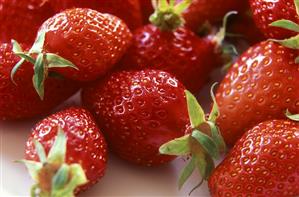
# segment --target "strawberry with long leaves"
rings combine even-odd
[[[208,179],[212,172],[215,167],[213,159],[219,159],[220,155],[225,152],[226,146],[219,130],[215,123],[216,120],[219,115],[218,105],[217,104],[213,92],[213,88],[215,85],[212,86],[211,92],[212,98],[214,102],[213,107],[210,114],[207,118],[202,108],[198,103],[196,99],[189,91],[185,91],[188,107],[188,109],[191,126],[190,130],[187,132],[188,134],[180,138],[175,139],[161,146],[159,150],[161,154],[173,155],[178,156],[192,156],[188,163],[183,170],[179,178],[179,187],[180,189],[191,175],[196,168],[201,175],[203,180],[195,188],[199,186],[203,181]]]
[[[114,65],[124,53],[129,45],[132,37],[130,31],[124,22],[112,15],[108,14],[103,14],[91,9],[74,8],[55,15],[44,22],[40,29],[35,42],[32,47],[28,52],[22,50],[17,42],[13,41],[15,54],[23,58],[15,67],[11,75],[13,79],[15,73],[24,62],[27,61],[33,64],[35,73],[33,79],[34,87],[42,99],[44,95],[44,82],[48,75],[49,71],[54,71],[65,77],[78,81],[91,81],[106,74]]]

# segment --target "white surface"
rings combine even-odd
[[[171,163],[157,168],[146,168],[133,165],[119,159],[111,153],[109,155],[108,167],[105,175],[100,182],[88,191],[80,195],[82,197],[96,197],[100,196],[104,197],[109,196],[113,197],[122,196],[159,196],[163,197],[174,196],[188,196],[190,189],[200,181],[199,175],[195,173],[184,188],[179,192],[177,188],[177,180],[180,171],[185,163],[182,158],[177,159]],[[27,137],[29,136],[30,130],[39,119],[22,122],[0,122],[0,197],[29,196],[29,190],[32,182],[24,166],[13,161],[24,158],[24,148]],[[200,101],[202,105],[209,109],[208,105],[210,97],[209,94],[209,86],[206,86],[199,96]],[[205,182],[200,188],[193,192],[191,196],[204,197],[209,195],[207,184]],[[67,102],[73,104],[76,97]]]

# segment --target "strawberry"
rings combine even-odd
[[[113,15],[100,13],[91,9],[75,8],[60,13],[48,19],[41,27],[35,43],[29,52],[25,52],[19,51],[18,53],[28,61],[34,62],[35,74],[34,85],[38,93],[42,98],[43,82],[47,76],[48,70],[55,71],[68,78],[79,81],[91,81],[106,74],[122,56],[130,44],[131,38],[131,33],[125,24],[119,19]]]
[[[19,69],[16,73],[14,80],[15,84],[11,81],[10,74],[14,66],[19,60],[20,58],[14,55],[12,50],[12,45],[7,43],[2,43],[0,46],[0,120],[9,120],[29,118],[34,116],[39,115],[46,113],[75,93],[79,89],[77,84],[72,81],[60,78],[56,78],[50,77],[45,82],[45,87],[47,88],[45,92],[44,100],[41,100],[36,93],[32,85],[33,70],[32,66],[28,62],[24,63],[23,67]],[[25,43],[22,47],[29,48]]]
[[[225,149],[225,145],[215,124],[215,119],[218,115],[217,106],[214,105],[212,112],[207,121],[203,111],[197,102],[195,97],[189,92],[184,90],[184,86],[170,74],[166,72],[155,70],[143,70],[139,71],[122,71],[111,74],[111,76],[90,86],[83,89],[82,96],[83,104],[89,108],[95,116],[106,137],[111,149],[122,158],[130,162],[141,165],[150,166],[157,166],[168,162],[180,155],[190,155],[192,158],[189,165],[184,170],[180,179],[180,186],[182,186],[193,171],[197,167],[204,178],[208,177],[214,165],[213,158],[218,158],[221,152]]]
[[[39,27],[46,19],[54,15],[54,11],[50,8],[48,3],[43,0],[20,0],[16,1],[10,0],[0,0],[0,25],[1,23],[0,30],[0,42],[10,42],[11,39],[15,39],[21,42],[29,43],[31,44],[33,42]]]
[[[174,5],[169,4],[164,0],[160,0],[156,12],[152,15],[151,20],[153,24],[150,24],[140,28],[135,31],[132,45],[123,58],[121,62],[123,69],[134,70],[149,68],[163,70],[173,74],[190,90],[195,93],[204,85],[208,78],[211,71],[222,63],[221,54],[219,50],[219,44],[223,41],[215,36],[209,36],[205,38],[200,38],[191,31],[181,26],[183,23],[183,19],[180,15],[184,8],[188,7],[188,1],[184,1],[180,4]]]
[[[74,196],[73,193],[78,193],[94,185],[104,174],[106,168],[107,156],[107,148],[105,140],[102,134],[96,125],[90,113],[86,109],[72,107],[52,115],[42,120],[32,129],[32,133],[27,141],[25,151],[25,160],[20,161],[26,165],[32,177],[36,183],[32,189],[32,193],[39,191],[42,195],[37,196]]]
[[[152,1],[150,0],[139,0],[142,14],[143,18],[143,22],[144,24],[148,24],[149,23],[149,19],[150,15],[154,13],[154,9],[152,5]]]
[[[139,0],[87,0],[89,1],[83,0],[50,0],[50,2],[54,9],[59,12],[62,11],[66,9],[77,7],[84,8],[88,8],[96,10],[100,12],[113,14],[114,15],[124,20],[128,26],[129,28],[133,30],[142,25],[142,18],[140,9]]]
[[[183,15],[186,22],[186,26],[191,29],[195,32],[199,32],[198,31],[204,23],[208,21],[209,23],[214,24],[221,21],[225,15],[227,13],[231,11],[236,11],[240,13],[244,12],[248,6],[246,2],[247,1],[239,0],[192,0],[192,2],[190,6],[184,11]],[[180,2],[184,0],[176,0]]]
[[[228,196],[269,196],[278,197],[287,196],[291,197],[299,195],[299,145],[299,123],[288,120],[270,120],[261,123],[246,132],[233,148],[222,163],[218,166],[209,179],[209,188],[213,197]]]
[[[223,136],[228,145],[233,145],[242,135],[246,130],[263,121],[274,119],[279,119],[284,118],[284,112],[288,109],[293,113],[299,113],[299,80],[299,65],[295,63],[294,59],[297,55],[297,51],[289,49],[271,41],[266,41],[257,44],[246,51],[231,68],[217,91],[216,98],[219,105],[220,115],[217,121]]]
[[[272,22],[274,22],[282,19],[292,21],[294,24],[299,22],[297,13],[296,12],[296,7],[294,1],[296,2],[296,0],[279,0],[275,1],[259,0],[249,0],[251,7],[256,24],[261,30],[267,38],[284,39],[296,35],[296,32],[291,31],[287,30],[275,26],[281,26]]]

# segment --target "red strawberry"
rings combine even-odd
[[[191,5],[187,8],[183,14],[184,18],[186,22],[186,26],[191,29],[195,32],[197,32],[206,21],[213,24],[214,23],[221,22],[223,18],[228,12],[233,11],[237,11],[240,13],[244,12],[247,9],[248,5],[245,0],[192,0],[192,1]],[[176,0],[180,2],[184,0]]]
[[[113,74],[105,80],[99,81],[84,89],[82,95],[84,105],[88,107],[95,115],[100,126],[106,136],[111,149],[121,157],[131,162],[148,166],[161,164],[170,161],[173,157],[159,155],[158,149],[163,143],[180,136],[184,135],[189,122],[184,92],[184,86],[168,73],[154,70],[147,70],[143,71],[129,72],[124,71]]]
[[[47,76],[48,69],[54,69],[59,73],[68,78],[79,81],[90,81],[106,74],[122,56],[128,47],[131,41],[131,34],[128,28],[121,20],[110,14],[103,14],[90,9],[85,9],[77,8],[64,11],[48,19],[40,28],[37,40],[27,55],[33,56],[31,58],[37,58],[32,62],[35,63],[35,77],[34,84],[39,95],[43,88],[43,81]],[[30,57],[26,59],[30,61]],[[64,68],[66,67],[74,67],[72,68]],[[74,69],[75,65],[77,69]]]
[[[286,48],[273,42],[262,42],[252,47],[245,52],[231,68],[218,89],[216,97],[220,109],[220,116],[217,121],[223,136],[229,145],[233,145],[242,135],[246,130],[263,121],[271,119],[279,119],[284,118],[284,112],[288,109],[293,113],[299,113],[299,80],[299,65],[294,63],[294,59],[297,55],[297,51]]]
[[[216,67],[222,63],[221,58],[221,54],[218,48],[218,43],[214,37],[199,38],[191,31],[181,26],[183,20],[181,17],[179,12],[183,10],[189,4],[185,1],[175,7],[173,5],[163,4],[164,0],[161,0],[156,12],[151,18],[152,21],[155,25],[150,24],[140,28],[135,31],[134,34],[133,44],[124,57],[121,64],[123,64],[125,69],[142,69],[146,68],[163,70],[173,74],[190,90],[195,93],[204,85],[211,71]],[[164,17],[164,15],[171,15],[168,17]]]
[[[39,27],[45,20],[54,14],[54,12],[44,0],[0,0],[0,25],[1,23],[0,30],[0,42],[10,42],[12,38],[22,42],[29,43],[33,42]]]
[[[40,190],[48,196],[72,196],[75,188],[77,193],[86,189],[95,184],[104,174],[106,168],[107,156],[107,149],[105,140],[102,134],[96,125],[90,113],[84,109],[73,107],[52,115],[38,123],[33,129],[31,135],[26,144],[25,160],[23,161],[29,169],[31,176],[37,183],[32,191]],[[79,187],[77,186],[85,184]]]
[[[144,24],[148,24],[149,23],[149,19],[150,15],[154,13],[154,9],[152,5],[152,1],[150,0],[139,0],[142,13],[143,18],[143,22]]]
[[[259,124],[245,133],[230,152],[223,162],[218,166],[209,179],[209,188],[213,197],[232,196],[266,196],[279,197],[286,196],[291,197],[299,195],[299,166],[299,123],[287,120],[271,120]]]
[[[135,29],[140,26],[142,25],[142,18],[140,9],[139,0],[87,0],[89,1],[83,0],[50,0],[51,4],[57,12],[58,11],[62,11],[66,9],[77,7],[84,8],[89,8],[105,13],[109,13],[119,17],[120,18],[124,20],[130,29]]]
[[[10,119],[21,119],[28,118],[46,113],[75,93],[78,89],[78,85],[72,81],[61,79],[63,78],[53,78],[51,77],[46,80],[45,85],[46,89],[44,99],[43,101],[39,98],[34,89],[32,85],[33,70],[32,66],[28,63],[24,63],[23,67],[18,70],[16,74],[14,79],[16,84],[11,81],[10,74],[13,67],[19,60],[19,58],[13,54],[11,44],[2,43],[0,46],[0,120]],[[23,45],[24,48],[28,48],[29,46]]]
[[[295,23],[299,22],[298,14],[297,16],[294,0],[278,0],[274,1],[262,0],[249,0],[253,14],[253,16],[257,25],[265,35],[267,38],[271,38],[282,39],[290,37],[296,35],[297,33],[277,27],[271,27],[270,24],[276,21],[283,19],[289,20]]]

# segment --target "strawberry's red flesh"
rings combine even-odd
[[[57,69],[57,71],[64,76],[75,80],[84,81],[90,81],[106,74],[122,56],[130,44],[132,35],[126,25],[121,20],[114,16],[109,14],[103,14],[90,9],[82,9],[78,8],[64,11],[47,20],[42,26],[40,31],[46,31],[46,37],[44,49],[47,52],[55,53],[70,61],[76,65],[79,70],[68,68]]]
[[[72,107],[52,115],[42,120],[32,129],[32,133],[27,141],[25,151],[25,159],[30,160],[39,161],[33,141],[34,139],[40,142],[45,148],[47,155],[55,140],[57,135],[58,127],[62,128],[67,137],[67,142],[66,163],[70,164],[75,163],[81,164],[84,171],[89,182],[83,187],[80,189],[85,189],[94,184],[103,176],[106,168],[107,156],[107,148],[105,140],[103,136],[90,113],[86,109]]]
[[[51,3],[54,9],[59,12],[64,10],[67,9],[76,7],[93,9],[103,13],[109,13],[114,15],[124,20],[129,27],[133,30],[142,25],[142,17],[140,9],[139,0],[85,0],[50,0]]]
[[[171,161],[174,157],[160,155],[158,150],[161,145],[173,139],[184,135],[186,127],[189,123],[188,115],[183,85],[172,76],[166,72],[151,70],[142,70],[144,71],[129,72],[125,71],[119,72],[113,74],[105,80],[93,84],[83,90],[83,103],[94,113],[99,124],[107,138],[110,148],[122,158],[131,162],[148,166],[159,165]]]
[[[63,79],[48,78],[45,83],[45,87],[46,87],[44,99],[43,101],[41,100],[33,87],[32,83],[33,71],[33,66],[29,63],[24,63],[17,72],[14,79],[17,85],[14,84],[11,79],[11,70],[20,59],[20,58],[13,54],[11,44],[3,44],[3,42],[0,46],[0,119],[4,120],[8,119],[9,120],[29,118],[35,116],[47,113],[56,106],[68,98],[72,95],[79,89],[77,84],[75,82]],[[23,46],[24,49],[28,49],[28,46],[24,45]]]
[[[239,12],[240,13],[244,12],[248,6],[248,5],[245,1],[241,0],[192,0],[192,2],[188,9],[187,8],[183,15],[184,17],[186,22],[186,26],[196,32],[200,29],[203,24],[207,21],[213,24],[219,22],[221,22],[226,13],[227,13],[234,10]],[[183,0],[177,0],[179,2]]]
[[[149,19],[150,15],[154,13],[154,9],[152,5],[152,1],[150,0],[139,0],[142,13],[143,18],[143,22],[144,24],[148,24],[149,23]]]
[[[221,57],[216,48],[216,44],[209,38],[199,38],[191,31],[185,28],[180,28],[174,31],[162,31],[152,25],[147,25],[136,30],[134,34],[133,44],[132,45],[125,55],[121,63],[123,64],[125,69],[144,69],[146,68],[163,70],[174,75],[185,85],[187,89],[195,93],[197,93],[207,80],[211,71],[221,63]]]
[[[209,187],[213,197],[228,196],[264,196],[281,197],[286,196],[291,197],[299,195],[299,124],[288,120],[274,120],[261,123],[245,133],[230,152],[223,162],[218,166],[209,179]]]
[[[236,63],[232,67],[218,89],[216,96],[217,101],[219,105],[220,115],[217,121],[223,136],[227,144],[232,145],[239,139],[246,130],[260,122],[275,118],[280,119],[285,117],[284,113],[288,109],[293,113],[299,113],[299,64],[295,64],[294,60],[297,55],[296,51],[284,47],[278,44],[268,41],[257,44],[252,47],[242,55]]]
[[[254,19],[255,19],[256,24],[261,30],[267,38],[271,38],[282,39],[288,38],[297,34],[297,33],[292,31],[281,29],[283,28],[272,27],[268,26],[273,22],[278,20],[285,19],[290,20],[298,24],[299,20],[299,19],[297,15],[295,7],[294,0],[277,0],[273,1],[265,0],[249,0],[252,10]]]
[[[0,30],[0,42],[9,42],[13,39],[20,41],[18,42],[23,42],[31,44],[33,42],[39,27],[46,19],[54,15],[54,11],[50,7],[48,3],[45,3],[41,0],[0,0],[0,25],[1,23]]]

